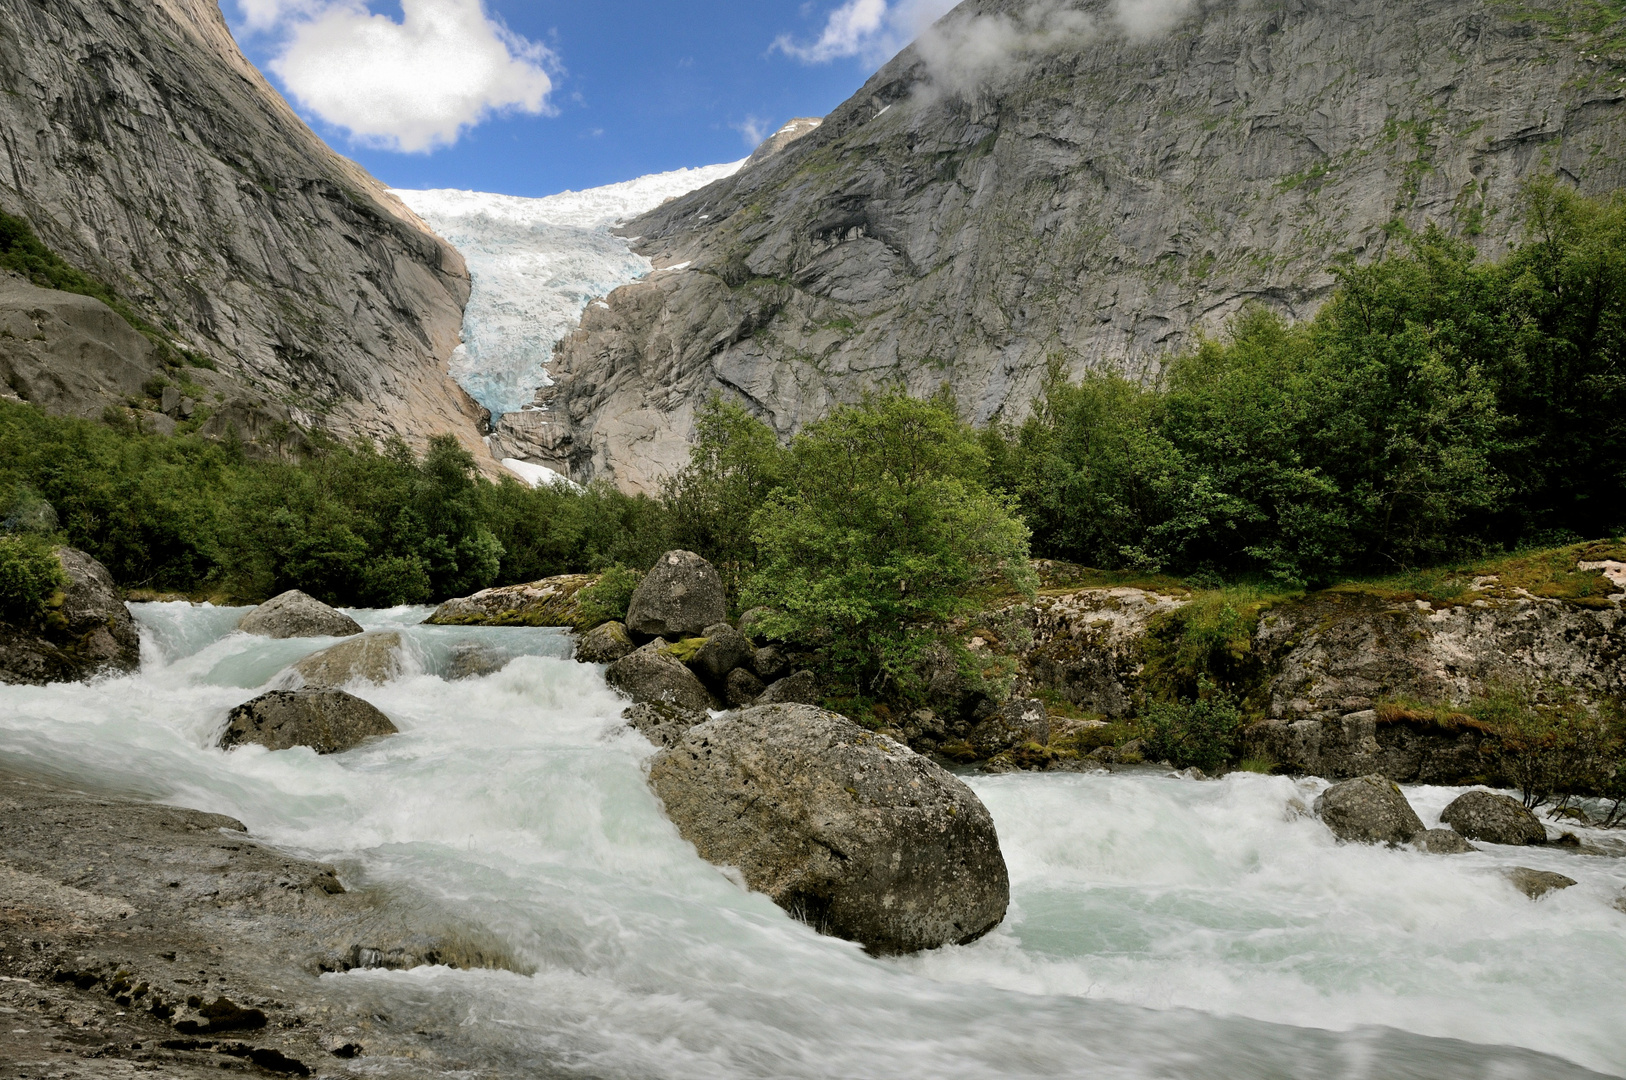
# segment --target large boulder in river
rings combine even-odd
[[[632,634],[640,638],[663,637],[674,640],[701,636],[707,627],[723,622],[726,617],[726,595],[720,578],[711,564],[693,552],[677,550],[664,553],[643,579],[631,598],[626,623]]]
[[[523,584],[486,589],[469,596],[445,601],[425,622],[436,625],[526,626],[543,627],[575,627],[582,621],[578,594],[599,580],[597,575],[578,574],[558,576]]]
[[[586,663],[613,663],[635,650],[636,646],[624,624],[617,621],[605,622],[580,636],[575,649],[575,660]]]
[[[293,670],[300,675],[307,688],[337,688],[359,681],[381,684],[388,682],[400,673],[401,634],[394,632],[369,632],[349,639],[306,657],[293,665]]]
[[[1514,845],[1544,844],[1547,839],[1546,831],[1535,815],[1520,802],[1508,796],[1481,790],[1474,790],[1461,795],[1450,803],[1441,814],[1441,821],[1466,838],[1491,843]]]
[[[990,814],[974,793],[958,778],[894,740],[869,731],[836,714],[806,705],[767,705],[730,713],[692,728],[650,761],[650,783],[679,830],[709,862],[738,868],[749,885],[819,931],[858,942],[873,954],[897,954],[975,940],[1002,921],[1009,901],[1008,874]]]
[[[0,683],[42,685],[55,682],[80,681],[100,673],[136,671],[140,664],[140,643],[137,628],[109,572],[94,558],[80,550],[62,546],[55,553],[68,581],[39,625],[19,626],[0,624]]]
[[[608,683],[637,703],[663,703],[702,713],[714,706],[709,692],[692,671],[669,653],[667,643],[661,638],[611,663],[604,675]]]
[[[1411,841],[1425,832],[1423,824],[1397,785],[1382,776],[1371,775],[1337,783],[1329,787],[1315,800],[1314,811],[1340,840],[1353,842],[1399,844]]]
[[[369,703],[345,692],[331,689],[306,689],[291,691],[273,691],[234,708],[218,744],[225,749],[253,742],[273,751],[306,746],[321,754],[331,754],[351,749],[369,737],[395,734],[398,730],[385,714]]]
[[[1560,891],[1578,884],[1576,880],[1565,875],[1554,872],[1525,867],[1514,867],[1502,871],[1513,886],[1533,900],[1538,900],[1550,892]]]
[[[299,590],[290,590],[271,599],[244,615],[238,624],[238,629],[245,633],[279,639],[310,637],[346,637],[363,633],[363,629],[355,620]]]

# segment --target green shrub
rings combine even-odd
[[[0,620],[17,625],[31,625],[45,615],[55,595],[68,583],[50,539],[32,535],[0,533]]]
[[[1559,796],[1596,794],[1610,784],[1614,771],[1615,748],[1609,733],[1596,716],[1567,696],[1554,701],[1537,701],[1521,687],[1498,687],[1468,707],[1467,714],[1494,734],[1497,767],[1502,776],[1520,790],[1525,806],[1534,809]]]
[[[579,615],[577,630],[585,631],[609,621],[624,621],[627,616],[631,598],[645,575],[641,572],[623,567],[613,567],[603,573],[598,581],[584,589],[576,596]]]
[[[1212,774],[1235,758],[1242,725],[1242,715],[1232,699],[1205,686],[1208,696],[1181,703],[1161,703],[1151,706],[1143,717],[1145,746],[1144,757],[1148,760],[1168,760],[1178,768],[1195,767]]]

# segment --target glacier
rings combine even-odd
[[[536,198],[449,189],[392,191],[414,212],[465,256],[472,279],[472,294],[464,315],[463,344],[452,354],[451,373],[460,385],[495,417],[530,406],[537,389],[550,384],[545,370],[555,343],[573,329],[588,303],[648,274],[653,266],[610,230],[618,224],[741,169],[745,159],[732,163],[664,172],[606,186]]]

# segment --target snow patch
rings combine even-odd
[[[581,490],[580,486],[556,471],[546,467],[514,458],[504,458],[501,464],[533,488],[561,486],[574,490]]]

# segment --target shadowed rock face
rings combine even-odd
[[[714,390],[738,398],[786,434],[877,385],[930,393],[946,381],[974,420],[1023,415],[1052,355],[1073,373],[1097,364],[1143,371],[1255,299],[1297,318],[1312,314],[1334,284],[1327,268],[1344,253],[1367,260],[1393,247],[1392,222],[1418,228],[1431,219],[1497,253],[1518,233],[1517,192],[1525,177],[1555,171],[1595,193],[1626,183],[1626,95],[1611,64],[1584,60],[1556,0],[1501,6],[1474,0],[1312,0],[1290,5],[1192,4],[1193,16],[1165,33],[1128,40],[1104,1],[1037,5],[1012,0],[970,0],[944,20],[945,32],[899,55],[815,130],[757,166],[661,207],[624,227],[661,271],[590,306],[552,365],[553,426],[542,437],[578,480],[607,475],[625,488],[653,492],[660,476],[682,465],[695,411]],[[956,44],[998,38],[987,17],[1024,27],[1024,13],[1062,8],[1090,16],[1095,32],[1053,36],[1054,51],[1016,54],[979,73],[940,59]]]
[[[457,342],[470,283],[462,258],[359,167],[333,153],[299,119],[237,49],[214,0],[167,0],[114,4],[90,0],[0,0],[0,208],[28,219],[41,238],[70,262],[105,281],[182,346],[212,357],[244,398],[292,406],[291,419],[343,435],[402,436],[418,444],[435,432],[450,431],[482,459],[477,407],[450,379],[445,364]]]
[[[14,627],[0,622],[0,683],[33,684],[83,680],[99,673],[135,671],[140,665],[140,643],[137,628],[107,569],[85,552],[63,546],[56,552],[68,580],[61,603],[46,626]]]

